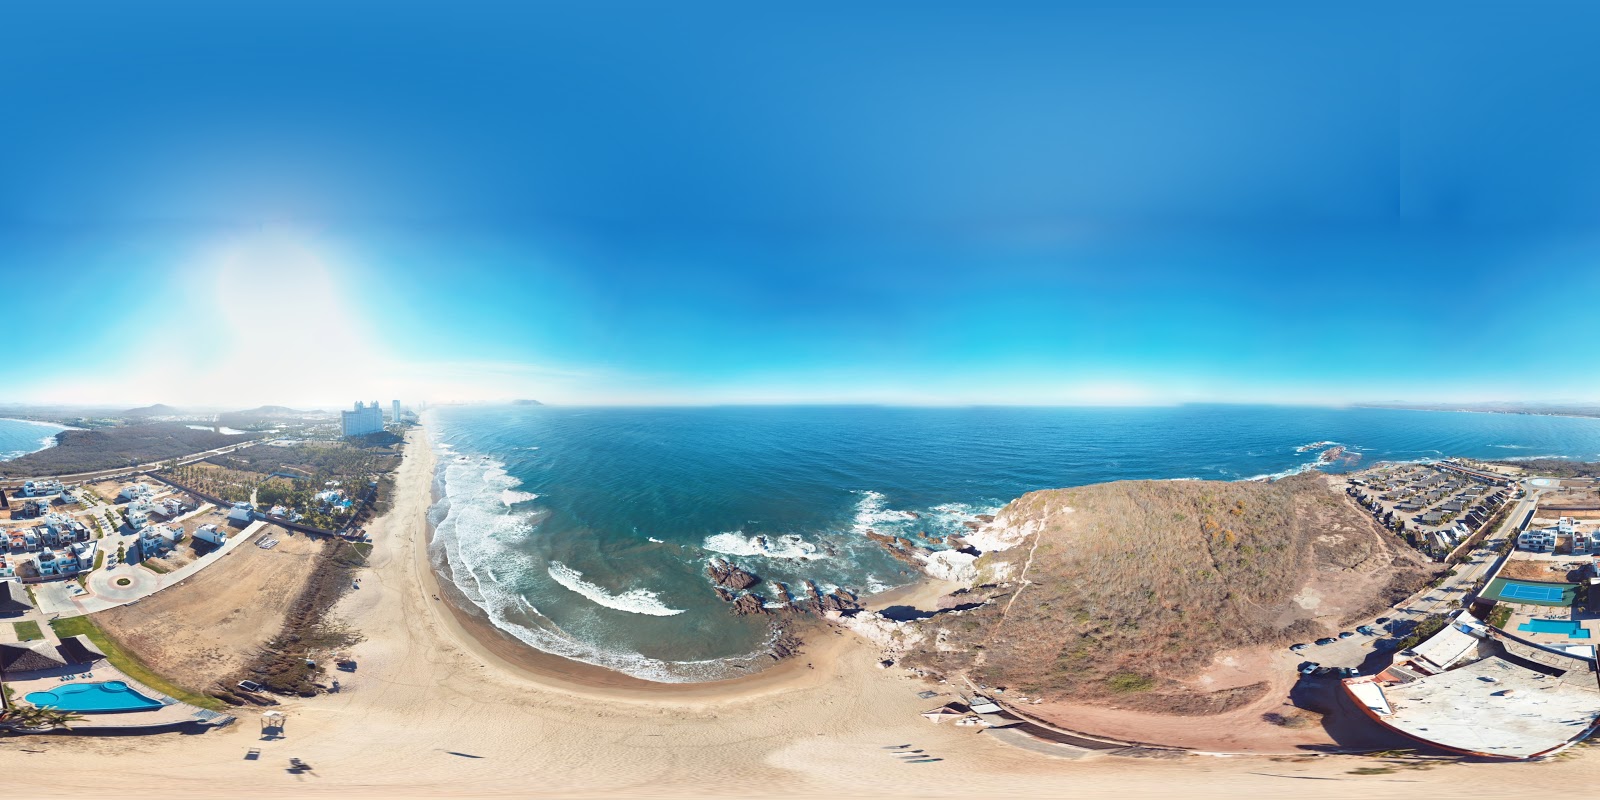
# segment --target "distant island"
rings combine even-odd
[[[540,406],[545,405],[541,402],[533,399],[517,399],[512,401],[512,405],[527,406]]]

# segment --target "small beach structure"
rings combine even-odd
[[[67,666],[67,660],[58,653],[55,646],[46,641],[41,640],[32,642],[0,643],[0,674],[9,674],[56,669]]]
[[[107,658],[105,654],[85,635],[80,634],[62,639],[57,651],[72,663],[79,664],[90,664]]]
[[[7,615],[21,614],[33,610],[34,606],[28,595],[26,588],[18,581],[10,580],[0,581],[0,614]]]
[[[951,720],[958,721],[966,717],[967,713],[962,710],[958,710],[952,703],[938,708],[923,712],[921,716],[936,724]]]

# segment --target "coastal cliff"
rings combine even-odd
[[[1231,688],[1223,696],[1191,681],[1225,651],[1279,646],[1331,633],[1346,621],[1381,608],[1425,585],[1436,569],[1350,504],[1319,474],[1311,473],[1271,482],[1132,481],[1027,493],[963,539],[961,549],[924,552],[918,558],[931,576],[962,582],[967,588],[942,600],[927,619],[899,623],[868,612],[844,621],[907,665],[941,677],[964,676],[981,685],[1004,687],[1044,700],[1100,701],[1165,713],[1211,713],[1249,702],[1265,691],[1265,684]]]

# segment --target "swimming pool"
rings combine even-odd
[[[1565,634],[1568,638],[1585,639],[1590,638],[1590,632],[1583,627],[1581,623],[1574,621],[1539,619],[1533,619],[1518,626],[1519,630],[1526,632]]]
[[[122,681],[104,681],[106,682],[65,684],[48,691],[31,692],[24,699],[35,706],[52,708],[64,711],[87,712],[112,712],[149,710],[162,707],[162,703],[145,696],[134,690]]]

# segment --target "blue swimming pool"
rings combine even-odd
[[[26,701],[35,706],[52,708],[64,711],[87,712],[112,712],[148,710],[162,707],[162,703],[139,693],[122,681],[104,681],[106,682],[65,684],[47,691],[31,692],[24,697]]]
[[[1533,619],[1518,626],[1519,631],[1529,632],[1563,634],[1570,638],[1590,638],[1590,632],[1578,622],[1565,620]]]

